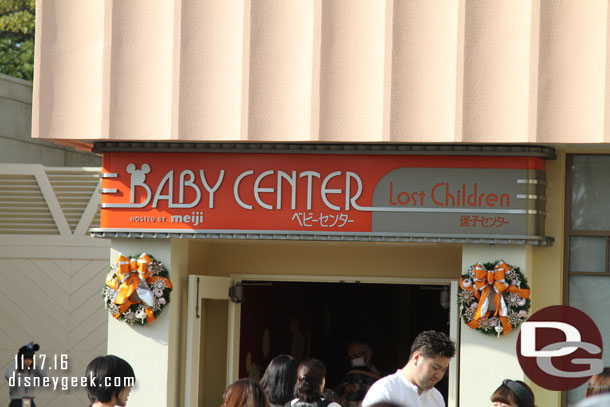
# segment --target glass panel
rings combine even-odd
[[[610,155],[591,155],[589,156],[574,156],[571,168],[572,179],[571,192],[571,228],[577,230],[610,230],[610,189],[608,186],[608,178],[610,175]]]
[[[569,305],[580,309],[593,319],[600,331],[603,341],[603,347],[605,350],[610,349],[610,319],[607,315],[610,308],[610,296],[607,295],[610,290],[610,277],[584,276],[570,276],[569,283]],[[586,389],[586,385],[584,385],[568,392],[568,406],[573,406],[584,397],[584,393]],[[604,366],[610,366],[610,352],[604,351],[603,356]]]
[[[605,241],[605,237],[580,237],[572,236],[570,239],[570,259],[569,272],[605,272],[605,258],[606,254]]]

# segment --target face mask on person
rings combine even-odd
[[[354,367],[361,367],[366,366],[366,364],[364,360],[364,358],[360,357],[359,358],[353,359],[351,361],[351,366]]]

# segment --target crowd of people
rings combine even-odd
[[[455,344],[445,333],[434,331],[424,331],[417,336],[412,344],[409,358],[405,366],[392,374],[381,378],[372,361],[372,352],[368,345],[357,340],[348,344],[348,355],[352,368],[346,375],[337,392],[325,390],[325,366],[320,360],[310,359],[298,364],[294,358],[288,355],[279,355],[271,361],[259,383],[251,379],[242,379],[228,386],[223,396],[222,407],[445,407],[445,402],[440,392],[434,387],[444,376],[451,360],[455,354]],[[535,407],[535,397],[531,388],[524,381],[507,379],[492,393],[490,400],[492,407]],[[577,407],[610,407],[610,368],[605,368],[602,372],[592,377],[588,384],[584,401]]]
[[[434,386],[442,379],[455,353],[455,344],[446,334],[435,331],[426,331],[419,334],[412,345],[409,359],[405,366],[394,374],[381,378],[379,372],[372,363],[372,352],[368,345],[360,341],[350,342],[347,351],[351,367],[336,391],[325,390],[326,380],[326,369],[324,364],[316,359],[309,359],[299,363],[290,355],[279,355],[271,361],[259,383],[251,379],[241,379],[230,385],[224,393],[222,407],[357,407],[412,406],[445,406],[443,396]]]
[[[445,407],[444,397],[434,386],[443,378],[455,353],[455,344],[445,333],[434,331],[424,331],[417,336],[412,344],[407,364],[393,374],[382,377],[372,362],[372,351],[366,343],[353,340],[346,349],[352,367],[336,390],[326,389],[326,366],[318,359],[309,359],[300,363],[291,355],[280,355],[272,359],[259,382],[248,378],[238,380],[227,387],[223,393],[222,407]],[[96,357],[88,365],[85,375],[89,380],[86,388],[91,407],[125,407],[136,375],[128,362],[114,355]],[[506,379],[491,395],[492,407],[535,407],[535,398],[532,390],[524,381]],[[19,349],[15,362],[6,370],[5,378],[17,384],[16,378],[43,377],[47,374],[33,363],[34,355],[40,346],[32,342]],[[593,407],[610,406],[610,367],[590,378],[583,402],[577,407]],[[9,385],[11,399],[9,407],[36,407],[32,386]]]
[[[372,362],[372,351],[365,342],[353,341],[348,345],[347,352],[351,367],[344,379],[335,391],[325,390],[325,378],[326,368],[320,360],[310,359],[298,364],[294,358],[288,355],[277,356],[269,364],[259,384],[251,379],[242,379],[230,385],[225,391],[221,407],[405,407],[410,406],[433,407],[445,406],[444,398],[434,386],[444,377],[451,359],[455,356],[455,344],[445,333],[434,331],[426,331],[419,334],[412,344],[409,359],[404,367],[393,374],[382,377]],[[503,386],[508,388],[508,392],[501,392],[494,401],[494,406],[513,406],[533,407],[533,392],[529,400],[521,394],[520,386],[529,389],[523,382],[504,381]],[[521,402],[521,397],[532,404],[513,404]],[[510,396],[514,390],[519,396]]]

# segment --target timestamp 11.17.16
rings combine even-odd
[[[68,354],[56,354],[47,356],[46,354],[35,354],[32,359],[31,366],[25,361],[23,353],[20,358],[16,353],[15,358],[15,366],[23,370],[29,367],[33,369],[40,368],[38,369],[59,370],[68,370]]]

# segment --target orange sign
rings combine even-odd
[[[434,156],[354,154],[260,153],[185,153],[105,152],[103,162],[101,229],[111,231],[255,231],[259,232],[290,231],[305,233],[366,232],[407,233],[435,229],[429,226],[430,220],[445,216],[450,222],[432,233],[526,234],[527,215],[538,215],[531,212],[532,204],[519,199],[520,195],[531,195],[531,188],[539,188],[544,178],[544,159],[536,157]],[[473,227],[460,227],[465,219],[477,216],[493,218],[495,227],[480,225]],[[511,231],[510,222],[516,222],[519,230]]]

